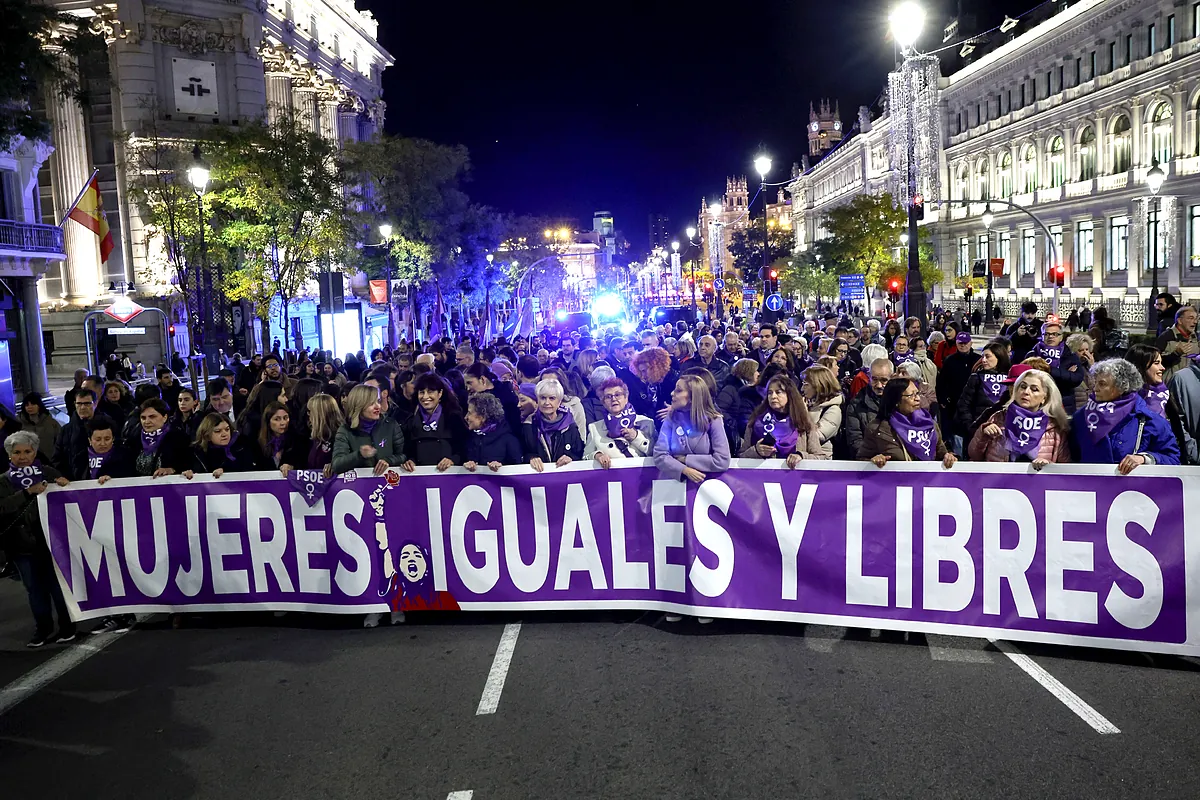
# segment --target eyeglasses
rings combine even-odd
[[[1062,333],[1059,331],[1048,331],[1043,334],[1044,337],[1053,337],[1058,338],[1062,336]]]
[[[602,401],[611,401],[625,398],[628,396],[624,393],[607,393],[602,396]]]
[[[919,393],[915,392],[906,392],[901,395],[901,399],[916,400],[920,397]]]

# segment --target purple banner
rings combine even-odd
[[[671,479],[639,461],[605,471],[585,463],[537,474],[523,467],[476,475],[460,470],[335,477],[315,503],[278,474],[115,481],[49,490],[41,499],[42,518],[68,601],[79,619],[115,612],[266,609],[356,613],[387,610],[656,609],[701,615],[889,628],[1200,655],[1200,606],[1194,541],[1188,541],[1187,510],[1194,507],[1200,470],[1144,468],[1119,477],[1111,467],[1051,467],[1036,475],[1026,465],[868,465],[832,462],[789,472],[778,462],[734,461],[735,467],[698,485]]]

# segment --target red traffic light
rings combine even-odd
[[[777,270],[773,269],[772,268],[769,272],[769,276],[771,280],[775,280],[778,276],[778,274]]]
[[[1054,268],[1057,275],[1065,275],[1065,267],[1061,265],[1059,265]]]
[[[900,287],[900,281],[894,278],[890,283],[890,288],[892,292],[898,292]]]
[[[174,336],[176,332],[176,328],[174,324],[169,325],[169,334],[170,336]]]

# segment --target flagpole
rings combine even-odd
[[[78,193],[74,201],[64,215],[58,227],[62,228],[86,192],[88,188],[96,177],[98,173],[98,167],[92,174]]]

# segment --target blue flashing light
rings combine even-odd
[[[555,314],[555,316],[558,321],[563,321],[567,319],[568,314],[567,310],[563,309],[558,309]]]
[[[593,314],[601,318],[611,318],[623,316],[624,311],[624,304],[620,296],[615,294],[605,294],[598,297],[593,301],[592,308]]]

